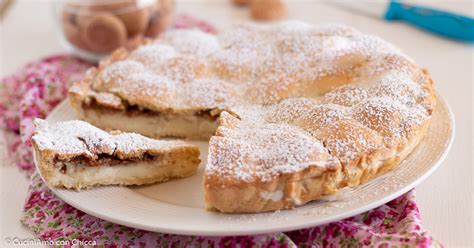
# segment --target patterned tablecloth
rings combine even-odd
[[[329,224],[294,231],[252,236],[208,237],[200,236],[185,236],[145,231],[119,225],[92,216],[72,207],[54,195],[45,185],[35,171],[32,158],[30,138],[34,130],[32,119],[36,117],[44,118],[56,105],[64,99],[71,82],[80,78],[83,72],[91,65],[69,55],[57,55],[30,63],[13,75],[3,78],[0,84],[0,127],[11,134],[7,140],[9,153],[14,158],[19,169],[30,177],[30,185],[21,222],[32,230],[39,239],[71,246],[76,241],[89,241],[103,247],[273,247],[356,247],[365,246],[388,247],[422,247],[441,246],[430,234],[422,229],[420,215],[413,190],[386,204],[359,215]],[[190,16],[182,15],[176,21],[175,28],[199,28],[207,32],[216,32],[212,26]]]

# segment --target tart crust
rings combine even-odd
[[[204,178],[204,191],[207,208],[229,213],[270,211],[294,207],[336,192],[340,188],[359,185],[397,166],[415,148],[426,132],[436,100],[432,79],[426,70],[419,67],[407,56],[387,42],[348,27],[331,25],[316,27],[300,22],[289,21],[268,25],[244,24],[216,36],[193,30],[168,31],[155,41],[149,41],[133,51],[118,50],[96,68],[90,69],[84,79],[73,86],[70,91],[71,103],[81,117],[101,127],[134,131],[154,137],[167,135],[194,138],[207,138],[212,133],[209,144],[209,155]],[[115,109],[115,114],[104,113],[97,108],[88,108],[95,104]],[[124,118],[123,122],[115,121],[116,115],[125,116],[138,109],[142,115]],[[151,132],[153,124],[165,127],[163,131]],[[153,123],[142,129],[144,123]],[[156,114],[144,115],[150,111]]]

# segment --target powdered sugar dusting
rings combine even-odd
[[[295,21],[261,25],[246,22],[217,36],[193,30],[174,31],[166,33],[155,42],[142,46],[127,57],[105,68],[93,84],[94,90],[112,92],[120,95],[124,101],[158,111],[165,109],[187,113],[205,110],[227,111],[235,116],[223,112],[221,119],[226,125],[222,124],[210,142],[208,173],[235,177],[242,180],[252,180],[256,178],[266,180],[281,173],[294,172],[310,166],[325,168],[339,163],[346,164],[357,160],[366,154],[403,145],[429,120],[434,103],[432,88],[427,77],[411,60],[399,50],[380,38],[363,34],[352,28],[339,25],[328,25],[317,27]],[[122,92],[115,91],[118,82],[127,82],[120,85]]]
[[[202,57],[206,56],[214,52],[219,49],[219,44],[217,40],[214,35],[209,34],[196,29],[180,29],[178,30],[172,30],[163,34],[160,38],[157,43],[160,44],[162,43],[171,45],[180,52],[187,54],[192,54],[197,56]]]
[[[50,124],[43,120],[39,119],[35,119],[36,130],[32,140],[37,145],[39,150],[45,150],[53,152],[51,155],[67,158],[72,158],[76,156],[85,156],[91,158],[96,158],[100,154],[115,155],[120,154],[121,157],[139,157],[146,151],[152,152],[168,151],[173,148],[184,146],[191,146],[181,141],[167,141],[155,140],[133,133],[108,133],[85,122],[81,121],[68,121]]]
[[[394,59],[384,62],[386,55],[405,57],[399,50],[379,38],[362,34],[351,28],[339,25],[329,25],[316,27],[297,21],[289,21],[270,25],[260,25],[249,23],[238,25],[233,29],[216,36],[196,30],[178,30],[167,32],[154,42],[140,47],[123,60],[115,62],[100,74],[99,81],[94,83],[94,89],[100,91],[107,90],[111,81],[123,81],[130,85],[135,85],[134,74],[156,74],[168,80],[151,81],[157,85],[165,81],[170,83],[159,88],[172,88],[165,90],[172,96],[164,102],[160,93],[155,99],[149,98],[149,106],[158,111],[169,108],[186,111],[197,109],[191,102],[183,99],[196,98],[207,99],[205,108],[228,110],[243,102],[258,104],[274,104],[290,97],[305,96],[304,89],[318,83],[323,78],[332,76],[350,69],[354,71],[360,70],[362,74],[373,74],[379,64],[381,68]],[[204,90],[213,87],[216,82],[227,82],[235,85],[232,95],[228,91]],[[133,87],[133,95],[140,97],[149,93],[147,87]],[[373,69],[367,70],[361,63],[369,65]],[[184,88],[203,89],[191,92]],[[123,94],[123,98],[128,101],[127,94]],[[362,76],[359,81],[367,80]],[[235,101],[236,96],[242,101]],[[220,99],[230,99],[224,102]]]
[[[207,168],[208,172],[216,173],[223,177],[236,178],[249,181],[254,180],[257,178],[263,181],[267,181],[280,174],[289,173],[301,170],[310,166],[318,166],[322,168],[333,167],[338,165],[337,159],[329,154],[322,144],[317,140],[309,135],[302,132],[295,127],[285,125],[275,124],[253,125],[249,123],[242,123],[236,128],[222,136],[215,136],[211,138],[209,162]]]
[[[147,65],[160,64],[160,62],[165,61],[174,57],[178,54],[173,47],[167,45],[161,44],[153,44],[155,45],[143,46],[139,47],[130,54],[128,58],[131,60],[136,60],[141,62]]]

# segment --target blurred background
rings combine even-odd
[[[341,0],[336,1],[298,0],[260,0],[260,2],[270,2],[259,9],[250,5],[251,0],[55,0],[0,0],[0,13],[2,32],[2,48],[13,44],[22,51],[20,53],[15,49],[2,49],[2,61],[8,61],[3,69],[17,68],[26,60],[30,60],[33,54],[39,57],[65,51],[73,52],[82,57],[89,58],[93,60],[111,51],[120,46],[133,47],[147,37],[154,37],[170,26],[178,15],[185,13],[209,22],[219,30],[243,21],[275,21],[287,19],[297,19],[315,24],[322,23],[340,23],[352,26],[364,32],[368,32],[386,38],[391,42],[402,47],[406,44],[408,48],[411,41],[407,36],[416,36],[418,42],[423,42],[425,38],[432,38],[433,42],[451,42],[432,33],[424,32],[404,22],[388,22],[383,20],[383,12],[378,18],[372,12],[386,7],[388,0],[357,1]],[[402,2],[441,10],[470,17],[473,17],[473,0],[422,1],[404,1]],[[76,34],[81,27],[93,23],[81,34]],[[273,2],[280,2],[282,10],[276,11]],[[97,46],[101,38],[104,44]],[[137,5],[127,6],[130,1]],[[115,23],[112,17],[122,23]],[[117,24],[124,26],[122,31]],[[404,51],[413,56],[408,49]],[[87,44],[96,43],[95,47]],[[471,22],[471,32],[474,26]],[[119,34],[125,32],[126,36]]]

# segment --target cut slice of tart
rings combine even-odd
[[[108,133],[85,122],[79,121],[68,121],[51,124],[42,119],[35,119],[36,130],[32,140],[34,151],[40,172],[43,178],[49,186],[80,189],[98,185],[140,185],[166,181],[172,178],[179,178],[191,176],[195,173],[200,162],[199,155],[199,149],[195,146],[182,141],[175,141],[155,140],[133,133],[126,133],[115,131]]]

